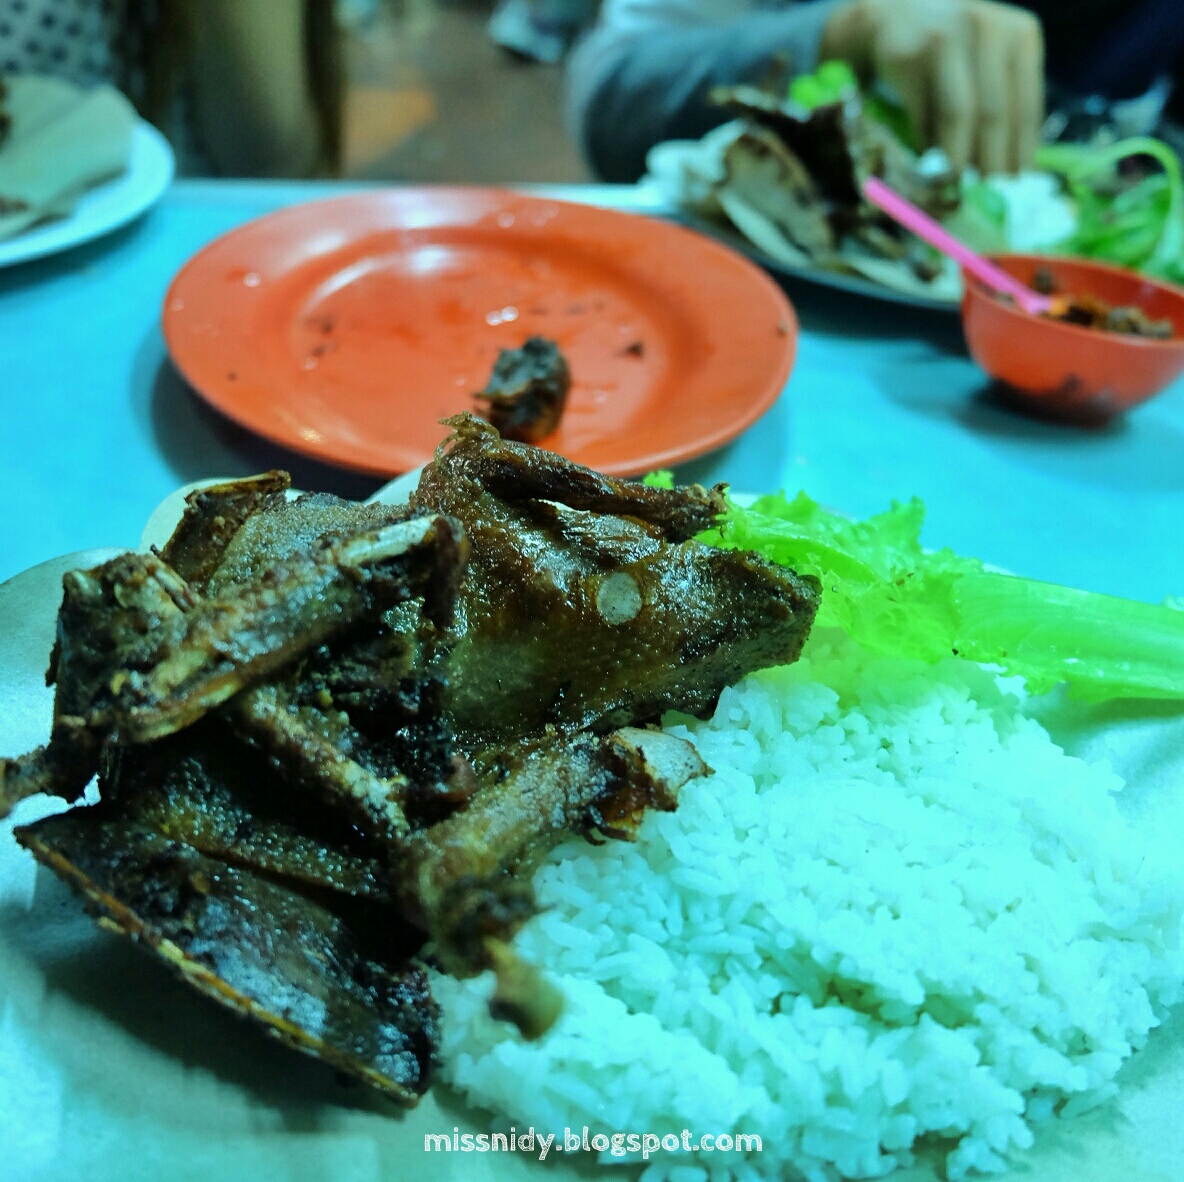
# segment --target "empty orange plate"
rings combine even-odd
[[[196,254],[176,276],[166,296],[162,322],[171,357],[201,397],[241,425],[301,453],[364,472],[389,476],[425,463],[446,433],[440,419],[476,407],[472,394],[485,386],[499,352],[537,334],[554,339],[570,363],[572,386],[563,420],[544,445],[582,463],[613,474],[636,474],[705,452],[740,434],[777,399],[793,365],[798,328],[792,308],[777,285],[751,262],[701,235],[651,218],[483,188],[410,187],[370,191],[283,209],[235,229]]]

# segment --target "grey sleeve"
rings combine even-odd
[[[813,70],[825,22],[838,0],[817,0],[775,11],[755,10],[740,15],[725,24],[654,24],[643,27],[620,28],[604,22],[592,30],[573,51],[567,66],[567,111],[569,127],[593,172],[605,182],[635,182],[645,171],[645,155],[654,144],[671,138],[697,138],[728,117],[724,111],[707,103],[706,94],[716,85],[758,81],[767,71],[775,54],[785,54],[794,72]]]

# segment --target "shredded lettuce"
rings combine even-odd
[[[1139,136],[1101,147],[1066,144],[1048,144],[1037,150],[1036,165],[1061,176],[1077,207],[1078,230],[1058,248],[1065,252],[1110,262],[1179,282],[1184,280],[1184,185],[1179,158],[1169,146],[1153,137]],[[1163,169],[1127,186],[1116,186],[1113,182],[1120,162],[1135,156],[1152,157]]]
[[[700,536],[703,541],[728,548],[754,550],[772,560],[819,578],[823,589],[818,624],[839,627],[870,650],[934,661],[953,655],[997,667],[1008,674],[1023,676],[1031,693],[1042,693],[1065,681],[1074,696],[1093,701],[1129,697],[1184,699],[1184,611],[993,572],[976,559],[960,557],[949,550],[927,551],[920,542],[925,507],[915,499],[859,523],[833,514],[802,493],[790,501],[783,494],[761,497],[748,508],[732,502],[720,528]]]

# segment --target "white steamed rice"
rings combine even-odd
[[[651,1157],[647,1178],[794,1177],[795,1168],[811,1180],[878,1177],[911,1160],[917,1140],[944,1140],[949,1177],[1004,1168],[1007,1152],[1031,1144],[1034,1124],[1060,1106],[1080,1110],[1109,1095],[1119,1067],[1181,992],[1181,872],[1128,826],[1116,804],[1117,776],[1064,754],[987,671],[954,659],[935,669],[868,656],[838,634],[818,632],[798,665],[754,675],[722,696],[714,719],[670,728],[692,738],[715,774],[685,786],[677,813],[648,815],[637,843],[566,843],[539,869],[534,884],[545,909],[519,936],[522,953],[548,968],[568,998],[564,1018],[544,1040],[527,1044],[485,1013],[491,981],[436,982],[446,1010],[445,1074],[472,1102],[539,1131],[666,1132],[758,1133],[762,1153]]]

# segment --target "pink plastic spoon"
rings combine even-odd
[[[973,251],[946,231],[941,225],[874,175],[864,182],[863,191],[866,198],[889,216],[922,239],[957,262],[995,291],[1010,296],[1029,314],[1038,315],[1050,311],[1054,305],[1053,299],[1039,294]]]

